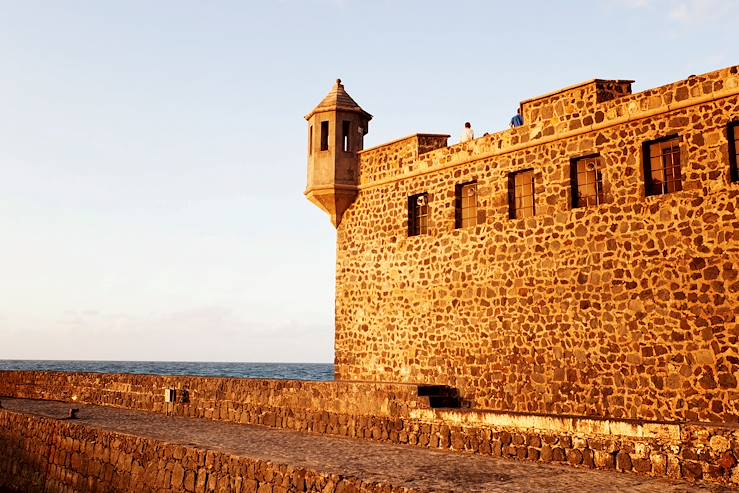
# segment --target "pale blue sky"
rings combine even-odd
[[[456,1],[287,0],[279,1],[0,1],[0,358],[267,361],[326,362],[333,360],[333,316],[335,233],[326,215],[304,199],[306,124],[303,118],[341,77],[353,98],[375,117],[365,143],[370,146],[416,132],[460,133],[462,122],[471,120],[478,133],[503,129],[519,101],[591,78],[632,78],[638,91],[739,62],[739,2],[731,0]]]

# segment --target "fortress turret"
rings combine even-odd
[[[339,226],[343,214],[356,198],[358,191],[357,187],[359,175],[359,158],[357,153],[363,149],[363,137],[368,133],[368,124],[372,116],[361,108],[346,92],[339,78],[329,93],[311,113],[305,117],[309,124],[308,172],[305,194],[309,200],[328,213],[334,226]]]

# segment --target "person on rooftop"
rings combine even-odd
[[[514,128],[522,126],[524,124],[524,120],[521,113],[521,108],[519,107],[518,111],[517,109],[517,114],[513,117],[512,118],[510,122],[510,128]]]
[[[469,121],[464,124],[464,130],[459,143],[463,143],[474,139],[474,132]]]

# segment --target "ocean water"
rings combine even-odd
[[[326,381],[334,381],[334,365],[319,363],[251,363],[229,362],[168,362],[146,361],[74,361],[52,360],[0,360],[0,370],[48,371],[141,374],[245,378]]]

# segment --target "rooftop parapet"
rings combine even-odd
[[[525,100],[520,103],[525,123],[531,124],[552,119],[561,120],[571,117],[577,117],[594,113],[598,104],[631,94],[631,84],[635,81],[627,80],[609,80],[596,79],[564,88],[538,97]]]
[[[584,133],[609,127],[702,103],[739,94],[739,66],[733,66],[637,93],[618,96],[618,91],[630,91],[630,81],[591,81],[522,102],[522,108],[530,113],[523,126],[495,133],[466,142],[447,147],[443,146],[425,153],[418,153],[417,160],[409,153],[401,154],[396,147],[409,140],[412,136],[364,151],[360,156],[360,189],[373,186],[423,173],[464,164],[575,136]],[[576,94],[581,94],[586,100],[580,103],[575,100]],[[555,115],[554,111],[561,103],[562,113]],[[552,117],[544,117],[549,114],[547,108],[552,108]]]
[[[359,152],[360,164],[360,183],[370,176],[363,176],[364,171],[379,172],[392,172],[399,169],[407,169],[422,155],[438,149],[446,148],[450,135],[444,134],[415,134],[364,150]]]

